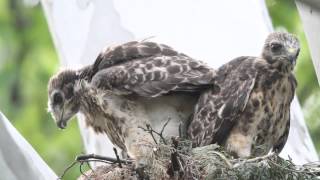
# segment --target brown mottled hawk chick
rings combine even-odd
[[[176,51],[166,45],[149,42],[137,42],[135,41],[106,49],[100,53],[94,64],[79,70],[65,70],[58,73],[50,79],[48,87],[49,102],[48,103],[49,110],[57,124],[62,129],[66,128],[67,122],[78,112],[83,114],[87,125],[92,128],[98,133],[104,133],[108,136],[112,143],[124,151],[132,158],[136,159],[138,164],[145,165],[152,155],[152,151],[154,142],[150,134],[138,127],[146,127],[146,124],[150,124],[158,133],[167,119],[171,119],[164,132],[164,136],[177,136],[180,123],[184,124],[191,114],[200,92],[209,87],[215,74],[213,70],[205,64]]]
[[[298,39],[294,36],[287,33],[276,32],[269,35],[266,40],[260,57],[253,57],[247,56],[239,57],[227,63],[218,69],[215,81],[215,87],[202,94],[196,107],[194,117],[188,130],[188,134],[193,141],[193,146],[202,146],[214,143],[222,145],[230,152],[239,157],[257,156],[268,153],[271,150],[279,153],[283,148],[286,142],[288,136],[290,124],[290,105],[294,96],[295,90],[297,83],[292,71],[295,65],[300,49]]]

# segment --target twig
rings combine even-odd
[[[228,167],[228,168],[232,168],[233,167],[231,163],[229,161],[222,153],[215,151],[212,152],[217,155],[225,162]]]
[[[150,125],[148,124],[146,124],[147,129],[144,128],[140,126],[137,127],[149,133],[153,139],[155,143],[155,144],[159,144],[158,143],[153,134],[153,131]]]
[[[80,173],[84,176],[85,176],[86,179],[88,179],[88,176],[83,172],[82,167],[84,163],[85,162],[81,162],[79,168]]]
[[[165,128],[168,124],[171,119],[170,117],[169,117],[163,126],[161,130],[160,135],[162,136]]]
[[[86,161],[87,166],[91,169],[90,170],[94,171],[88,161]]]
[[[90,159],[85,161],[86,162],[99,162],[107,164],[115,164],[108,161],[101,160],[97,159]]]
[[[78,161],[75,161],[71,163],[63,172],[61,176],[57,178],[57,180],[61,180],[65,175],[69,169],[71,169],[74,165],[78,163]]]
[[[179,137],[182,138],[183,138],[182,133],[182,123],[180,121],[179,125],[179,129],[178,127],[179,133]]]
[[[167,145],[167,143],[165,139],[162,135],[162,134],[155,131],[150,127],[152,132],[158,135],[165,145]]]
[[[77,156],[74,162],[73,162],[65,169],[60,177],[58,177],[58,180],[61,180],[69,170],[73,167],[78,163],[80,163],[80,170],[81,174],[85,175],[82,170],[82,167],[83,163],[87,163],[89,168],[93,171],[90,166],[89,163],[90,162],[101,162],[109,164],[118,163],[119,163],[119,167],[122,166],[121,162],[122,163],[128,164],[132,164],[132,161],[128,160],[124,160],[120,159],[117,152],[115,152],[117,157],[117,159],[109,157],[106,157],[98,155],[93,154],[81,155]]]
[[[165,145],[167,145],[167,143],[164,137],[163,138],[163,133],[165,128],[171,119],[172,118],[168,118],[168,119],[164,124],[160,132],[160,133],[154,130],[153,129],[150,124],[146,124],[147,129],[144,128],[140,126],[137,128],[139,128],[149,133],[152,137],[155,143],[158,144],[158,143],[155,138],[153,134],[154,132],[157,136],[158,135]]]
[[[241,165],[246,163],[250,163],[264,160],[269,158],[275,155],[275,153],[271,153],[266,155],[258,157],[257,157],[250,159],[243,160],[243,161],[238,163],[233,166],[233,168],[235,168]]]
[[[116,156],[119,168],[122,168],[122,166],[118,153],[116,148],[114,147],[113,149]]]
[[[153,130],[154,131],[151,126],[150,124],[146,124],[147,130],[151,135],[155,143],[158,144],[153,134]]]
[[[170,116],[164,124],[162,128],[160,133],[159,133],[155,131],[153,132],[155,133],[160,137],[165,145],[167,145],[167,143],[164,137],[163,138],[163,133],[165,128],[168,124],[171,119]]]
[[[92,154],[88,154],[86,155],[81,155],[76,157],[76,161],[80,162],[83,161],[87,161],[91,159],[101,160],[106,161],[111,163],[115,163],[118,162],[118,160],[114,158],[108,157]],[[132,163],[132,161],[119,159],[119,163],[120,162],[122,163],[126,163],[128,164]]]

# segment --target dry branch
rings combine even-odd
[[[256,179],[267,180],[271,179],[278,180],[288,179],[288,180],[311,179],[317,179],[320,174],[320,166],[319,162],[311,163],[301,166],[294,165],[290,160],[285,160],[275,154],[269,154],[264,156],[247,159],[234,159],[220,147],[214,144],[207,146],[195,148],[191,149],[190,142],[180,140],[173,138],[170,146],[160,143],[156,145],[154,155],[154,162],[145,171],[146,177],[153,179],[172,179],[176,180],[183,179],[229,179],[233,180],[242,179]],[[92,180],[108,179],[112,180],[125,179],[145,179],[147,178],[137,176],[132,164],[122,164],[122,168],[115,164],[98,167],[95,171],[89,170],[86,174],[79,177],[80,180],[86,179],[88,178]],[[167,174],[165,176],[159,171],[162,170]]]
[[[78,156],[75,161],[66,169],[61,177],[73,166],[78,162],[80,163],[80,171],[82,175],[77,179],[82,180],[87,179],[94,180],[122,180],[126,179],[135,180],[163,180],[167,179],[174,180],[224,179],[233,180],[243,179],[278,180],[290,180],[319,179],[320,175],[320,162],[309,163],[301,166],[294,165],[291,160],[286,160],[273,153],[264,156],[245,159],[234,159],[218,145],[214,144],[202,147],[192,148],[190,140],[184,140],[177,138],[164,139],[163,132],[170,119],[165,123],[160,133],[154,131],[150,125],[147,125],[146,128],[140,127],[149,133],[154,139],[155,143],[153,150],[153,159],[148,166],[142,169],[135,169],[133,160],[126,160],[120,159],[116,150],[114,150],[116,158],[107,157],[91,154]],[[97,161],[107,163],[105,165],[98,167],[94,170],[90,170],[82,174],[82,164],[91,161]],[[161,141],[157,142],[153,135],[158,135]]]

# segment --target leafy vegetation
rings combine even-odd
[[[11,120],[14,125],[21,133],[32,145],[35,149],[54,170],[58,174],[62,172],[66,165],[74,159],[75,155],[80,154],[83,149],[79,131],[76,123],[71,123],[67,131],[63,132],[57,129],[50,115],[46,112],[47,94],[47,83],[50,76],[59,69],[59,63],[56,51],[55,51],[44,15],[40,6],[29,8],[23,7],[20,0],[4,0],[0,2],[0,110]],[[320,150],[320,132],[320,112],[317,110],[320,109],[320,91],[315,74],[300,19],[293,0],[266,0],[269,11],[276,29],[287,29],[288,31],[298,35],[302,45],[302,51],[297,65],[296,72],[299,84],[297,92],[313,139],[319,152]],[[65,179],[73,179],[79,175],[78,169],[74,169],[66,175]]]
[[[59,131],[46,109],[47,105],[47,83],[51,75],[58,70],[59,65],[57,54],[54,48],[52,41],[41,6],[31,8],[23,7],[20,0],[6,0],[0,2],[0,86],[0,109],[12,122],[19,131],[31,144],[35,149],[54,170],[58,174],[62,172],[67,164],[73,160],[76,154],[80,154],[83,149],[79,131],[77,127],[77,123],[72,123],[66,132]],[[78,169],[74,169],[65,179],[75,179],[78,175]]]

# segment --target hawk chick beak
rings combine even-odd
[[[294,65],[296,62],[296,56],[294,55],[290,55],[289,58],[290,63]]]
[[[62,120],[60,120],[57,122],[57,126],[61,129],[65,129],[67,124],[66,121]]]
[[[296,62],[296,60],[299,54],[299,49],[297,52],[297,50],[293,48],[289,48],[288,51],[290,53],[289,58],[289,62],[290,60],[291,64],[295,64]]]
[[[62,109],[62,110],[59,120],[57,122],[57,126],[61,129],[65,129],[67,124],[66,122],[67,121],[63,119],[64,110],[64,106]]]

